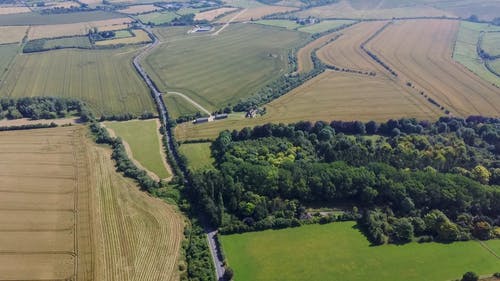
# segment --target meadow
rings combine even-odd
[[[4,81],[3,76],[8,70],[20,47],[16,44],[9,44],[7,45],[0,45],[0,86],[4,84],[3,79]]]
[[[151,42],[151,38],[149,36],[144,30],[140,29],[134,29],[129,32],[127,31],[129,35],[131,31],[132,35],[133,33],[133,36],[125,36],[121,38],[118,35],[115,39],[99,41],[96,42],[95,45],[100,46],[118,45],[121,44],[142,44]]]
[[[91,108],[98,114],[117,114],[130,113],[141,114],[145,111],[154,112],[156,111],[148,89],[132,67],[131,60],[137,48],[128,47],[117,50],[112,49],[106,50],[83,50],[71,49],[57,50],[40,53],[20,55],[16,56],[10,69],[1,82],[0,95],[13,97],[34,96],[51,96],[72,97],[80,99],[88,103]]]
[[[164,179],[171,176],[167,168],[167,164],[163,158],[162,150],[163,150],[160,140],[158,123],[156,119],[152,119],[150,120],[138,120],[122,122],[105,122],[105,126],[113,131],[116,135],[124,140],[128,145],[131,150],[126,152],[132,154],[129,156],[139,162],[143,167],[157,176],[157,178]]]
[[[333,29],[338,28],[342,26],[351,24],[356,21],[350,20],[325,20],[316,24],[304,26],[305,27],[299,27],[297,30],[304,32],[310,33],[312,34],[324,32]]]
[[[169,11],[165,11],[163,12],[155,12],[137,15],[138,16],[134,16],[143,23],[146,24],[151,23],[155,25],[159,25],[169,23],[176,18],[179,17],[176,13]]]
[[[193,170],[209,169],[213,167],[214,160],[211,155],[211,148],[210,150],[211,143],[207,142],[205,143],[187,143],[183,144],[179,147],[180,153],[187,158],[188,167]]]
[[[180,96],[171,94],[164,94],[163,99],[166,105],[169,112],[169,116],[174,119],[176,119],[181,116],[186,115],[191,115],[201,111],[199,109],[195,107],[189,102],[184,98]]]
[[[136,5],[128,6],[124,9],[118,10],[118,12],[119,12],[127,14],[140,14],[145,13],[152,12],[162,9],[152,4],[145,4],[143,5]]]
[[[268,25],[272,26],[285,28],[291,30],[293,30],[301,26],[301,25],[291,20],[258,20],[260,21],[256,21],[256,23],[264,25]]]
[[[280,13],[290,12],[299,9],[295,7],[277,6],[270,6],[266,5],[264,6],[247,8],[244,12],[240,14],[235,18],[234,17],[240,12],[231,13],[217,20],[217,22],[221,23],[225,23],[234,18],[233,22],[240,22],[258,20],[265,16]]]
[[[224,14],[232,12],[236,10],[237,10],[237,8],[231,7],[221,7],[223,8],[214,9],[198,13],[195,16],[195,20],[204,20],[211,21],[218,17],[223,15]]]
[[[452,60],[453,45],[459,26],[459,21],[443,20],[410,20],[406,21],[399,21],[391,25],[367,44],[367,48],[377,55],[379,59],[387,64],[398,73],[398,79],[410,82],[417,90],[422,91],[457,116],[481,115],[500,116],[500,89],[486,82],[456,62]]]
[[[481,47],[489,54],[493,56],[500,56],[500,27],[497,28],[499,29],[495,32],[489,32],[484,34],[482,45]]]
[[[273,230],[225,236],[221,236],[222,245],[228,262],[235,272],[235,280],[245,281],[274,280],[332,280],[355,281],[367,280],[378,281],[419,281],[423,280],[434,281],[452,280],[460,278],[465,271],[474,271],[480,274],[491,274],[498,270],[498,259],[480,245],[477,241],[455,242],[450,244],[428,243],[423,244],[413,243],[402,245],[386,245],[373,247],[357,229],[354,222],[336,222],[324,225],[312,225],[283,230]],[[487,241],[496,248],[500,244],[500,240]]]
[[[215,110],[253,94],[265,84],[288,72],[288,49],[298,45],[307,38],[306,34],[260,25],[236,24],[230,26],[216,36],[190,36],[182,35],[182,40],[173,39],[155,49],[144,61],[144,67],[161,91],[174,90],[185,94],[209,110]]]
[[[69,37],[53,39],[44,40],[43,48],[47,49],[60,48],[91,48],[92,46],[90,41],[88,37],[86,36],[77,36],[73,37]]]
[[[483,79],[500,87],[500,77],[498,77],[489,71],[484,65],[482,59],[478,56],[476,47],[480,36],[480,31],[500,31],[500,27],[495,27],[484,24],[474,23],[463,21],[461,21],[453,53],[453,59],[463,65],[468,69]]]
[[[0,26],[21,25],[45,25],[66,24],[84,22],[94,21],[98,21],[123,17],[123,15],[116,13],[100,11],[90,11],[86,12],[77,12],[58,14],[48,14],[48,15],[31,12],[29,13],[16,14],[12,14],[2,15],[0,18]]]

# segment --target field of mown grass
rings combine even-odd
[[[201,111],[199,109],[195,107],[189,102],[184,98],[180,96],[171,94],[164,94],[163,99],[166,105],[169,112],[169,116],[174,119],[184,115],[191,115]]]
[[[500,78],[491,73],[484,65],[477,53],[476,46],[480,36],[480,31],[500,31],[500,27],[490,26],[486,24],[474,23],[463,21],[461,21],[453,53],[453,59],[460,63],[483,79],[500,87]]]
[[[456,116],[482,115],[500,117],[500,89],[485,81],[452,59],[453,45],[460,25],[460,21],[444,20],[409,20],[407,21],[399,21],[392,24],[366,46],[382,60],[398,73],[398,79],[411,82],[415,88],[424,92]]]
[[[182,144],[179,149],[182,155],[184,155],[187,159],[188,167],[193,170],[197,170],[209,168],[213,168],[214,160],[211,155],[211,148],[210,150],[211,143],[207,142],[208,143],[190,143]]]
[[[156,175],[161,179],[169,178],[170,174],[166,168],[166,164],[162,157],[162,150],[163,148],[160,142],[159,130],[156,118],[149,120],[139,120],[120,122],[105,122],[106,127],[112,129],[117,136],[122,138],[130,147],[133,158],[139,162],[142,166]]]
[[[148,89],[132,67],[131,60],[137,48],[128,47],[119,49],[101,50],[82,50],[70,49],[58,50],[40,53],[19,55],[15,57],[13,64],[1,83],[0,96],[22,97],[27,96],[57,96],[78,98],[86,102],[99,114],[116,114],[131,113],[140,114],[145,111],[156,112]]]
[[[46,15],[32,12],[30,13],[14,14],[2,15],[0,18],[0,26],[19,25],[45,25],[64,24],[84,22],[105,20],[110,19],[123,17],[123,15],[116,13],[100,11],[90,11],[88,12],[77,12],[58,14],[50,14]]]
[[[352,20],[324,20],[317,24],[309,25],[303,27],[299,27],[298,30],[300,31],[314,34],[315,33],[319,33],[323,32],[346,25],[351,24],[355,21]]]
[[[260,25],[236,24],[230,26],[216,36],[203,36],[185,37],[181,40],[172,40],[167,44],[163,44],[153,51],[144,61],[144,67],[161,91],[174,90],[185,94],[208,109],[213,110],[223,107],[230,103],[234,104],[241,99],[253,94],[264,85],[279,76],[288,72],[288,49],[299,44],[307,38],[307,34]]]
[[[276,230],[221,236],[223,248],[229,265],[234,269],[235,279],[240,281],[279,280],[308,280],[379,281],[434,281],[453,280],[461,277],[464,272],[472,271],[482,274],[491,274],[498,271],[499,262],[497,258],[481,246],[477,241],[457,242],[449,244],[429,243],[422,244],[412,243],[400,246],[396,245],[371,246],[367,240],[355,227],[355,222],[338,222],[324,225],[312,225],[283,230]],[[498,248],[500,240],[488,241]]]

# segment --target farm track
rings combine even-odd
[[[461,116],[476,115],[500,116],[500,90],[481,79],[458,63],[452,61],[452,44],[455,39],[458,27],[458,22],[449,20],[409,20],[407,21],[399,21],[389,27],[367,44],[367,48],[376,54],[383,61],[398,73],[401,82],[411,82],[414,87],[422,91],[454,114]]]

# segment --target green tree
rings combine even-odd
[[[462,281],[477,281],[479,280],[479,276],[476,273],[472,272],[466,272],[463,276],[461,280]]]
[[[398,242],[402,242],[404,243],[409,242],[413,239],[414,235],[414,228],[412,224],[409,219],[405,218],[400,218],[402,219],[398,219],[392,224],[393,229],[393,233],[392,237],[394,241]]]
[[[485,167],[481,165],[477,165],[471,172],[471,174],[472,178],[482,183],[483,184],[488,184],[489,180],[490,180],[491,174]]]

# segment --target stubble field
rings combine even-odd
[[[21,41],[26,34],[27,29],[28,31],[28,26],[0,26],[0,44],[17,43]]]

